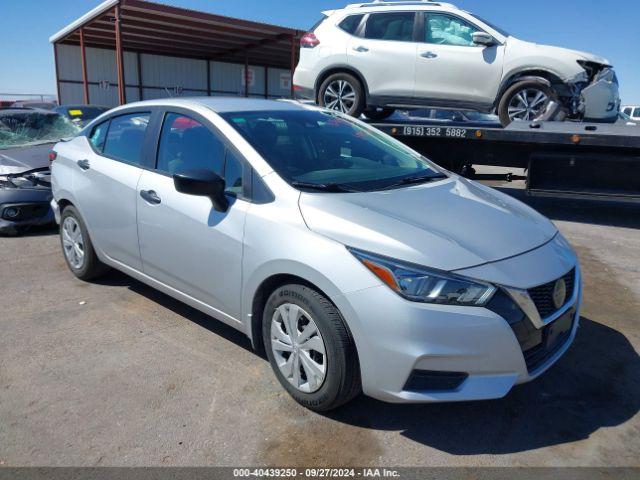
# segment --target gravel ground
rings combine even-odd
[[[566,357],[536,382],[515,388],[506,398],[490,402],[412,406],[388,405],[363,397],[337,412],[324,416],[304,410],[283,393],[265,360],[251,352],[249,341],[238,332],[118,272],[96,283],[84,283],[74,278],[65,266],[55,232],[43,231],[21,238],[0,238],[0,285],[4,304],[0,317],[0,466],[76,466],[249,465],[298,466],[489,466],[640,466],[640,362],[637,351],[640,344],[640,219],[638,207],[584,201],[574,202],[557,199],[526,199],[520,184],[492,184],[526,201],[553,219],[580,254],[584,272],[585,302],[579,335]]]

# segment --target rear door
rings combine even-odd
[[[496,97],[502,77],[504,53],[504,45],[485,46],[473,44],[473,34],[482,30],[472,23],[456,15],[446,13],[426,12],[420,22],[420,41],[418,48],[416,70],[415,95],[419,98],[448,100],[447,105],[455,107],[456,102],[490,105]]]
[[[414,39],[416,12],[386,12],[369,14],[356,36],[350,37],[347,54],[349,64],[363,75],[367,84],[370,96],[377,97],[409,98],[413,95],[415,76],[415,62],[417,45]],[[374,98],[371,103],[376,103]]]
[[[250,183],[246,177],[249,171],[243,159],[208,120],[187,109],[172,109],[164,114],[157,149],[155,169],[144,170],[139,182],[136,196],[141,253],[144,273],[161,282],[236,320],[240,319],[241,272],[244,224],[249,203],[245,192]],[[207,169],[225,177],[230,205],[226,212],[215,211],[209,198],[184,194],[175,190],[172,174],[196,169]]]
[[[145,160],[145,147],[151,115],[150,111],[136,111],[115,116],[98,125],[90,132],[89,141],[91,148],[87,149],[85,158],[76,158],[74,182],[74,190],[78,208],[89,229],[93,243],[99,249],[112,259],[136,270],[141,270],[141,262],[138,244],[136,217],[136,204],[137,186]]]

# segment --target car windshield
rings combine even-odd
[[[472,17],[488,26],[492,29],[496,31],[505,37],[508,37],[512,35],[507,31],[500,27],[492,23],[477,15],[470,13],[469,13]]]
[[[28,112],[7,112],[0,114],[0,149],[3,149],[58,142],[63,139],[75,136],[81,130],[64,116],[57,114],[33,111]]]
[[[397,185],[403,180],[438,178],[443,176],[442,172],[421,156],[393,139],[368,127],[363,126],[334,112],[314,110],[274,111],[227,113],[222,115],[264,158],[279,175],[292,185],[312,188],[316,187],[339,186],[359,191],[382,189]]]

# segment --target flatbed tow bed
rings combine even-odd
[[[484,165],[526,169],[526,177],[503,176],[506,181],[519,178],[526,179],[527,194],[594,198],[640,202],[640,127],[623,125],[567,122],[515,122],[506,128],[475,126],[450,126],[434,123],[427,119],[409,119],[399,121],[369,122],[373,126],[403,142],[445,168],[473,178],[475,173],[473,165]],[[486,177],[477,175],[479,179]]]

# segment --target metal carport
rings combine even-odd
[[[139,0],[107,0],[50,38],[54,48],[58,97],[61,104],[78,103],[92,103],[112,106],[132,101],[166,96],[213,95],[236,95],[270,97],[293,96],[292,75],[296,62],[297,47],[302,31]]]

